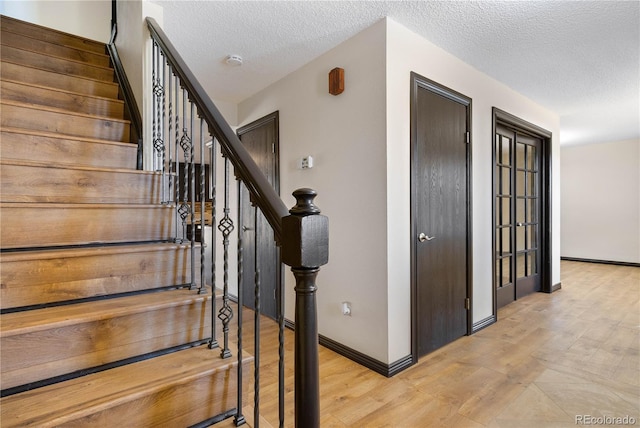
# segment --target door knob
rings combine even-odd
[[[430,241],[436,238],[434,237],[430,237],[423,233],[420,233],[418,237],[418,240],[421,242]]]
[[[251,227],[248,227],[243,225],[242,228],[242,230],[246,232],[246,231],[253,230]]]

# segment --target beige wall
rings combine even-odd
[[[562,211],[561,256],[610,261],[640,263],[640,140],[631,140],[588,145],[562,147]]]
[[[238,105],[238,121],[241,126],[276,110],[280,110],[282,199],[291,204],[290,192],[297,187],[308,186],[319,190],[318,204],[330,219],[330,263],[320,272],[318,293],[320,333],[385,363],[397,361],[410,353],[410,177],[409,173],[410,137],[410,72],[414,71],[473,98],[473,247],[474,323],[492,315],[491,241],[492,237],[492,150],[491,109],[495,106],[553,132],[554,173],[559,170],[559,121],[556,115],[476,70],[388,18],[380,22],[318,58],[261,92]],[[327,93],[327,74],[333,67],[345,68],[345,92],[335,98]],[[553,283],[559,282],[559,236],[553,235]],[[553,231],[559,231],[559,183],[554,180]],[[297,170],[296,161],[304,155],[314,155],[317,166],[311,170]],[[288,278],[287,317],[293,318],[292,281]],[[340,311],[340,302],[347,300],[353,303],[352,317],[344,317]]]
[[[387,234],[389,238],[388,256],[389,272],[389,316],[390,362],[400,357],[394,350],[406,349],[409,320],[410,288],[410,194],[409,162],[410,158],[410,71],[414,72],[472,98],[472,143],[473,217],[472,221],[473,235],[473,322],[478,322],[492,315],[492,199],[492,149],[493,145],[492,124],[492,107],[497,107],[552,132],[553,136],[552,153],[553,161],[552,170],[555,175],[559,169],[559,121],[558,116],[470,66],[392,20],[388,18],[387,47],[387,149],[388,217]],[[552,237],[552,284],[560,282],[559,255],[559,181],[552,178],[552,229],[555,233]]]
[[[387,361],[387,301],[386,222],[385,77],[385,24],[381,22],[364,31],[240,104],[238,108],[239,125],[244,125],[276,110],[280,113],[281,195],[287,206],[295,204],[290,192],[300,187],[312,187],[318,191],[317,204],[330,219],[330,263],[321,270],[318,279],[319,332],[382,361]],[[336,66],[345,69],[345,90],[339,97],[328,94],[328,72]],[[293,320],[293,278],[288,272],[286,317]],[[297,160],[311,154],[315,160],[314,168],[307,170],[298,169]],[[353,316],[347,317],[341,314],[341,301],[353,302]]]
[[[12,17],[94,40],[106,43],[109,41],[111,29],[111,0],[73,1],[9,1],[3,0],[0,4],[0,14]]]

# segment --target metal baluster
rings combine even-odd
[[[260,368],[260,313],[261,309],[260,304],[260,270],[259,268],[257,234],[258,229],[259,215],[257,208],[254,208],[254,230],[255,234],[254,245],[255,284],[254,291],[254,301],[255,305],[254,322],[254,407],[254,424],[255,428],[259,428],[259,405],[260,397],[259,390]]]
[[[175,242],[181,242],[178,237],[179,207],[180,194],[179,196],[180,189],[179,185],[180,181],[178,148],[180,139],[179,120],[179,97],[180,93],[179,78],[175,75],[175,116],[174,120],[175,136],[174,146],[175,158],[175,175],[174,179],[175,203]]]
[[[206,266],[205,253],[205,204],[206,200],[205,191],[205,149],[203,125],[204,125],[204,120],[200,118],[200,190],[199,194],[200,204],[200,231],[201,229],[200,242],[201,245],[200,250],[200,286],[198,292],[198,294],[206,293],[206,279],[205,270]],[[212,288],[212,298],[215,298],[215,294]]]
[[[210,161],[210,180],[212,205],[211,226],[211,274],[212,290],[211,333],[211,339],[208,345],[209,349],[213,349],[219,346],[216,336],[216,292],[216,247],[216,211],[217,207],[216,194],[217,155],[216,157],[217,147],[215,138],[212,138],[211,145],[209,163]]]
[[[279,375],[278,379],[279,387],[278,386],[279,394],[279,427],[284,428],[285,410],[284,402],[285,388],[284,379],[285,375],[284,332],[285,326],[284,319],[284,301],[283,266],[281,262],[278,271],[278,276],[276,293],[277,303],[277,311],[279,332],[278,336],[279,344],[278,348],[279,360]]]
[[[155,146],[155,142],[157,138],[157,112],[156,114],[157,106],[157,97],[155,89],[156,85],[156,76],[157,72],[156,67],[156,59],[158,47],[156,42],[154,40],[152,47],[152,97],[152,139],[154,151],[153,162],[152,168],[157,171],[157,164],[156,166],[157,158],[157,152]]]
[[[192,151],[192,141],[188,134],[186,114],[186,107],[187,99],[186,92],[183,88],[182,92],[183,96],[183,104],[182,108],[183,112],[182,122],[183,128],[183,134],[180,140],[180,145],[183,151],[184,164],[182,181],[183,185],[183,192],[182,199],[179,205],[178,212],[180,215],[182,222],[182,237],[180,242],[185,242],[187,235],[187,220],[191,213],[191,208],[188,203],[189,176],[189,169],[186,161],[190,158],[190,148]]]
[[[235,422],[236,426],[243,425],[246,421],[243,412],[242,406],[243,400],[243,368],[242,363],[243,339],[243,328],[242,324],[243,320],[243,288],[242,284],[243,278],[243,231],[239,227],[238,232],[237,265],[237,322],[238,346],[237,357],[238,361],[237,368],[237,412],[235,418]],[[238,180],[237,192],[238,196],[238,224],[242,225],[244,220],[242,214],[241,204],[242,204],[241,194],[243,184]]]
[[[156,43],[153,51],[154,57],[153,67],[154,71],[153,86],[154,97],[155,101],[154,108],[155,115],[154,119],[155,123],[154,129],[153,144],[156,155],[156,164],[154,169],[157,171],[162,171],[164,156],[164,144],[162,138],[162,131],[163,127],[162,116],[163,88],[160,79],[160,65],[162,62],[160,59],[161,53],[159,48]]]
[[[189,186],[190,188],[189,192],[191,197],[189,206],[190,216],[191,237],[190,242],[191,242],[190,253],[191,268],[190,289],[196,289],[195,258],[195,239],[197,227],[196,221],[195,208],[195,170],[194,147],[193,140],[190,146],[190,156],[188,164],[189,168]],[[192,141],[195,136],[194,131],[195,105],[190,102],[191,111],[190,112],[190,133]]]
[[[159,56],[163,59],[159,60],[162,65],[162,80],[159,86],[161,93],[162,119],[158,137],[160,141],[158,143],[161,147],[161,201],[163,204],[166,200],[166,147],[165,136],[166,114],[166,96],[165,92],[166,78],[166,70],[167,64],[162,50],[159,50]]]
[[[167,142],[164,147],[168,146],[168,196],[167,200],[162,202],[168,204],[172,200],[174,193],[173,188],[174,184],[173,169],[173,162],[171,141],[172,131],[173,107],[172,97],[173,93],[173,88],[172,84],[174,80],[172,67],[169,63],[168,67],[169,71],[168,88],[168,93],[167,97],[168,103],[168,123]]]
[[[229,303],[228,276],[229,236],[234,229],[233,222],[229,215],[229,160],[225,156],[224,165],[225,182],[224,197],[224,216],[221,220],[218,228],[223,235],[223,303],[218,315],[218,317],[221,321],[223,326],[223,331],[224,345],[221,351],[221,358],[227,358],[232,355],[229,349],[228,343],[229,329],[229,322],[233,317],[233,313]]]

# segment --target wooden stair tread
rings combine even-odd
[[[77,91],[83,93],[90,94],[94,94],[116,99],[118,98],[119,85],[116,82],[93,79],[85,76],[71,75],[49,70],[44,70],[24,64],[14,63],[3,57],[1,63],[0,72],[3,77],[9,78],[14,80],[18,79],[23,82],[27,82],[41,84],[51,88],[58,88]]]
[[[64,46],[73,47],[77,49],[81,49],[92,52],[105,54],[106,48],[105,43],[61,31],[2,15],[0,18],[0,22],[3,29],[10,29],[17,34],[21,34],[36,38],[40,40],[44,40]]]
[[[27,311],[3,314],[2,323],[0,327],[0,334],[2,338],[76,324],[93,321],[124,316],[130,314],[148,311],[202,301],[210,298],[210,293],[198,295],[196,290],[176,289],[122,297],[115,299],[108,299]]]
[[[92,98],[98,100],[107,100],[110,102],[125,105],[123,100],[102,96],[82,93],[70,90],[67,90],[43,85],[31,82],[25,82],[18,80],[8,78],[4,78],[0,77],[0,81],[5,82],[46,90],[54,92],[58,92],[67,94],[71,95],[75,95],[87,98]]]
[[[72,209],[76,208],[81,209],[107,209],[105,208],[114,209],[122,208],[133,209],[171,209],[172,207],[166,205],[156,204],[119,204],[91,203],[87,204],[79,203],[43,203],[39,202],[37,203],[15,202],[0,202],[0,208],[62,208],[67,208]]]
[[[54,113],[65,114],[71,116],[114,122],[128,125],[132,122],[130,120],[113,118],[105,116],[94,115],[75,112],[72,112],[68,110],[59,108],[46,106],[24,102],[4,99],[1,99],[0,103],[13,106],[27,108],[34,110],[45,111]]]
[[[37,68],[49,71],[63,72],[69,74],[77,76],[86,76],[97,80],[106,81],[112,81],[114,73],[112,67],[90,64],[85,62],[52,55],[38,51],[34,51],[3,44],[0,39],[0,51],[2,54],[2,61],[28,65]]]
[[[162,172],[132,169],[118,168],[112,168],[89,166],[70,164],[28,160],[20,159],[14,159],[2,157],[0,160],[0,165],[5,165],[28,166],[45,168],[74,170],[85,171],[94,171],[119,173],[154,176],[160,176]]]
[[[218,349],[210,349],[203,345],[131,364],[3,398],[0,402],[0,413],[3,423],[9,426],[56,426],[109,409],[131,400],[160,391],[177,384],[184,385],[204,376],[208,376],[220,371],[235,371],[237,366],[237,358],[220,359]],[[252,359],[245,351],[243,364]],[[231,343],[232,352],[236,356],[236,346]]]
[[[123,254],[153,251],[171,251],[180,248],[186,248],[190,246],[190,243],[150,243],[136,244],[80,248],[56,249],[9,252],[2,253],[0,257],[0,261],[6,262],[65,258],[76,257],[84,257],[96,255],[119,254]],[[196,246],[199,246],[200,242],[196,242]]]
[[[125,142],[101,139],[71,135],[62,135],[58,133],[41,130],[34,130],[26,128],[4,127],[0,125],[0,132],[5,132],[52,138],[85,142],[90,143],[95,143],[113,145],[127,147],[136,147],[136,144],[129,142]]]
[[[45,40],[25,34],[17,33],[3,27],[1,29],[1,44],[38,53],[46,54],[55,57],[76,61],[98,66],[106,67],[110,67],[110,59],[106,52],[99,53],[60,44]]]

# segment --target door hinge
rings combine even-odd
[[[470,142],[470,132],[467,131],[465,134],[466,134],[466,143],[469,144]]]
[[[470,300],[469,298],[465,298],[465,308],[466,310],[470,310]]]
[[[272,153],[275,153],[275,143],[272,143]]]

